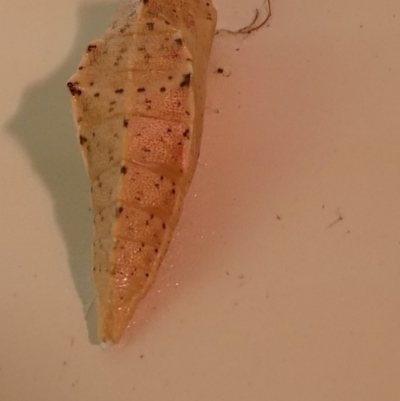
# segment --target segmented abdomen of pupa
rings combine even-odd
[[[216,23],[216,13],[210,0],[124,0],[120,6],[112,25],[103,38],[90,43],[76,73],[70,79],[68,86],[72,96],[79,139],[92,187],[92,203],[95,225],[93,252],[93,279],[96,291],[100,342],[117,343],[132,317],[134,310],[151,285],[167,249],[180,214],[183,199],[193,176],[199,153],[205,98],[205,74]]]

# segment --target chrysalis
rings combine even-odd
[[[94,217],[93,278],[97,299],[99,341],[105,343],[117,343],[131,319],[135,309],[152,284],[166,252],[181,212],[182,203],[194,174],[199,154],[204,112],[206,70],[216,24],[216,12],[210,0],[123,0],[111,26],[103,38],[90,43],[77,71],[67,84],[71,94],[78,135],[92,187],[92,202]]]

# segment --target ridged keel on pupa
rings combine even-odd
[[[93,250],[93,279],[97,294],[98,326],[99,341],[106,343],[118,343],[131,318],[137,305],[149,289],[166,252],[181,211],[182,202],[192,178],[198,159],[204,114],[206,69],[216,24],[216,12],[210,0],[124,0],[120,6],[112,25],[103,38],[90,43],[77,71],[67,83],[72,96],[78,134],[92,187],[92,202],[95,225],[95,236]]]

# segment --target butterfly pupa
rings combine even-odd
[[[150,288],[166,252],[181,213],[182,203],[190,185],[198,160],[203,123],[206,70],[215,30],[217,14],[210,0],[123,0],[110,27],[103,37],[89,44],[76,72],[67,83],[72,98],[74,117],[80,144],[91,184],[91,196],[94,218],[93,279],[96,295],[99,340],[103,343],[118,343],[130,321],[138,304]]]

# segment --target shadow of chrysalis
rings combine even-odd
[[[75,72],[85,48],[90,41],[102,35],[110,23],[117,6],[116,2],[91,5],[82,5],[78,10],[78,30],[72,50],[62,65],[47,78],[27,88],[17,112],[8,123],[8,128],[25,150],[34,168],[45,184],[52,196],[56,219],[61,230],[68,252],[69,265],[76,290],[81,300],[87,324],[89,338],[92,343],[97,343],[95,310],[93,306],[94,292],[91,280],[91,264],[92,218],[89,199],[90,187],[80,152],[72,116],[70,99],[66,84],[70,76]]]

